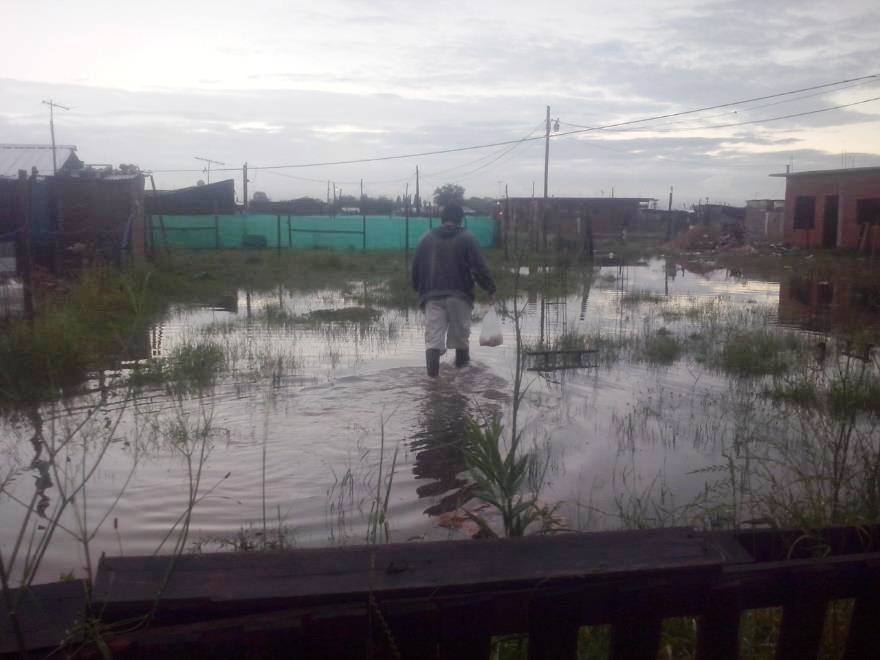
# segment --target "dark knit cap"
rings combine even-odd
[[[464,211],[460,205],[452,203],[445,206],[442,211],[441,216],[442,221],[448,223],[461,224],[464,216]]]

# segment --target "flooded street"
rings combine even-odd
[[[323,545],[364,542],[382,509],[381,541],[463,538],[472,531],[457,512],[474,505],[461,447],[468,419],[511,418],[516,342],[512,299],[505,302],[503,346],[479,347],[477,338],[484,305],[475,306],[471,367],[456,371],[448,354],[436,382],[425,377],[421,311],[382,307],[375,295],[376,282],[353,279],[346,287],[300,293],[280,287],[272,292],[232,291],[211,306],[181,306],[151,326],[143,340],[143,358],[155,360],[206,340],[222,350],[224,366],[212,388],[193,394],[148,384],[103,395],[96,378],[93,394],[8,416],[0,424],[7,473],[19,468],[12,491],[17,501],[3,504],[3,548],[11,547],[33,501],[36,513],[51,511],[58,481],[89,477],[48,548],[40,570],[40,582],[80,569],[88,560],[75,536],[93,536],[91,555],[168,553],[183,524],[189,523],[186,547],[204,550]],[[733,318],[736,328],[778,328],[801,338],[805,351],[822,343],[837,319],[857,316],[865,323],[877,323],[876,301],[869,294],[828,295],[831,283],[818,284],[792,274],[762,279],[703,263],[683,265],[655,259],[635,265],[547,272],[547,288],[524,289],[518,301],[524,343],[536,344],[575,334],[592,340],[599,353],[596,368],[524,373],[525,394],[519,417],[524,440],[545,465],[541,501],[559,505],[558,514],[566,528],[590,529],[682,523],[713,527],[740,522],[750,511],[739,490],[742,464],[756,457],[742,450],[744,439],[772,431],[781,437],[798,432],[796,421],[761,396],[756,385],[711,366],[705,356],[724,335],[710,330]],[[34,440],[77,436],[49,469]],[[674,342],[668,357],[650,352],[657,339]]]

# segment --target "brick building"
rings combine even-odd
[[[770,175],[786,178],[784,241],[800,247],[817,248],[843,248],[863,251],[880,252],[880,167],[857,168],[785,173]]]

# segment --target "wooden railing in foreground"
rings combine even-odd
[[[819,651],[827,605],[835,599],[855,599],[844,658],[880,658],[880,527],[826,529],[809,535],[798,532],[701,533],[685,528],[558,535],[507,540],[418,543],[294,550],[290,552],[187,555],[174,560],[166,557],[118,557],[102,559],[94,587],[92,613],[103,621],[105,646],[117,657],[489,658],[492,636],[527,633],[529,658],[574,659],[580,626],[610,624],[612,658],[657,658],[663,618],[697,617],[697,656],[717,660],[738,657],[740,617],[747,609],[783,607],[776,658],[813,658]],[[29,646],[49,650],[52,630],[83,630],[71,620],[71,593],[83,585],[35,587],[24,601],[39,604],[35,611],[18,611],[26,629],[40,633]],[[100,657],[100,647],[72,642],[66,647],[81,656]],[[9,653],[16,649],[5,619],[0,650]],[[150,625],[113,626],[113,622],[137,621],[152,610]]]

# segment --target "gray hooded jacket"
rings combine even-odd
[[[411,282],[413,287],[419,294],[421,307],[432,299],[454,296],[460,297],[472,303],[474,299],[474,281],[491,296],[495,293],[496,288],[484,258],[473,234],[459,226],[445,224],[434,229],[422,238],[416,249],[411,268]]]

